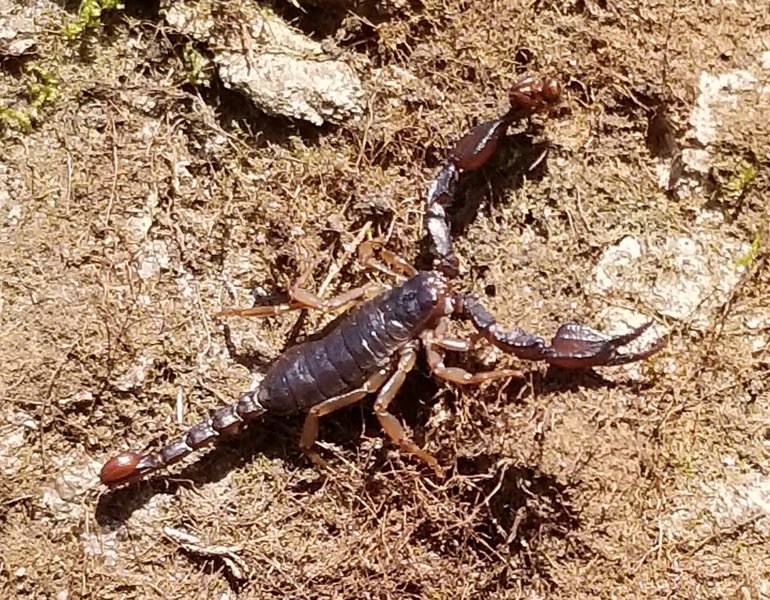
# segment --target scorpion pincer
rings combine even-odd
[[[239,434],[245,426],[267,413],[284,415],[307,412],[299,446],[311,456],[318,431],[319,418],[376,393],[374,412],[387,435],[406,452],[418,457],[441,476],[443,471],[437,459],[413,442],[388,407],[415,363],[418,350],[423,347],[431,373],[454,384],[476,384],[495,379],[522,376],[518,370],[504,369],[475,373],[444,365],[444,351],[469,351],[475,342],[448,336],[449,319],[469,320],[482,338],[504,351],[524,360],[541,361],[567,368],[619,365],[642,360],[658,352],[666,343],[662,339],[640,353],[618,350],[640,336],[652,323],[647,323],[622,336],[609,336],[574,322],[561,325],[549,345],[540,337],[518,329],[504,331],[476,296],[455,290],[452,284],[458,273],[458,261],[452,250],[451,227],[445,210],[452,203],[459,172],[477,169],[491,159],[509,125],[557,105],[562,93],[557,80],[526,77],[514,85],[509,92],[510,110],[500,117],[478,125],[461,138],[428,190],[425,219],[434,262],[432,271],[419,271],[391,252],[382,249],[375,258],[374,245],[364,243],[360,252],[365,265],[391,273],[402,280],[398,285],[383,291],[379,284],[370,283],[324,301],[303,287],[310,273],[304,274],[290,290],[291,302],[282,305],[227,309],[216,316],[267,316],[305,308],[335,311],[360,300],[325,336],[296,345],[280,356],[268,369],[258,389],[243,394],[236,403],[222,407],[156,452],[121,452],[104,464],[100,476],[102,483],[113,486],[136,481],[221,438]]]

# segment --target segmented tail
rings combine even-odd
[[[116,455],[105,463],[100,472],[100,479],[103,484],[109,486],[116,486],[137,481],[162,468],[172,465],[191,453],[224,437],[232,437],[239,434],[244,429],[245,425],[263,415],[267,410],[257,401],[257,391],[244,393],[237,403],[225,406],[215,410],[209,418],[193,426],[184,434],[155,452],[145,453],[129,451]]]

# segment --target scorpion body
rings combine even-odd
[[[373,409],[386,434],[405,451],[419,457],[439,475],[444,472],[436,459],[413,442],[387,408],[416,362],[417,350],[423,346],[431,373],[455,384],[477,384],[488,380],[521,376],[520,371],[501,369],[473,374],[461,368],[444,366],[444,351],[466,351],[473,348],[476,340],[463,340],[447,336],[449,318],[468,320],[484,339],[506,352],[527,360],[541,360],[567,368],[616,365],[642,360],[661,350],[665,342],[659,341],[643,352],[617,352],[648,329],[650,322],[622,336],[611,337],[577,323],[562,324],[549,345],[542,338],[517,329],[504,331],[476,296],[454,290],[452,280],[458,275],[458,262],[452,250],[450,224],[445,209],[451,204],[459,171],[477,169],[489,160],[510,124],[552,106],[559,100],[560,86],[556,80],[522,79],[509,92],[511,108],[504,116],[478,125],[462,137],[429,188],[425,218],[435,265],[431,271],[419,271],[395,255],[383,249],[380,261],[374,257],[372,244],[365,244],[361,253],[365,263],[400,277],[401,283],[383,292],[378,284],[367,284],[325,301],[303,288],[307,273],[290,289],[291,302],[280,306],[227,309],[217,316],[266,316],[304,308],[333,311],[379,292],[351,309],[323,337],[292,346],[269,367],[257,391],[245,392],[236,403],[216,409],[210,417],[154,453],[124,452],[105,462],[100,475],[102,483],[112,486],[132,482],[173,463],[220,438],[239,434],[245,425],[267,413],[280,414],[307,413],[300,445],[312,458],[320,417],[361,400],[367,395],[377,393]]]
[[[447,284],[438,276],[423,271],[403,283],[354,308],[324,337],[290,348],[268,370],[257,395],[257,400],[271,411],[281,415],[305,412],[327,400],[360,388],[382,369],[388,370],[398,353],[415,340],[426,327],[435,320],[437,314],[443,314]]]

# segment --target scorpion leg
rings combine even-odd
[[[290,294],[295,301],[300,304],[301,308],[310,308],[327,312],[334,312],[348,304],[358,300],[363,297],[373,296],[383,291],[383,286],[375,282],[371,282],[361,286],[354,288],[328,299],[323,299],[314,293],[299,286],[293,286],[290,291]]]
[[[618,350],[641,336],[653,323],[648,322],[623,335],[611,336],[577,323],[568,323],[561,326],[553,337],[550,345],[546,345],[542,338],[528,333],[518,328],[507,332],[498,326],[495,319],[475,296],[465,295],[462,299],[461,315],[470,321],[485,338],[502,350],[525,360],[542,361],[565,368],[586,368],[596,366],[615,366],[644,360],[661,350],[666,344],[665,338],[661,338],[645,350],[636,352],[619,352]]]
[[[474,345],[472,341],[446,337],[445,333],[448,320],[444,318],[433,331],[428,331],[422,336],[428,365],[432,373],[442,379],[459,385],[471,384],[476,385],[488,381],[499,379],[520,378],[524,376],[519,370],[503,369],[473,373],[458,367],[445,367],[443,350],[448,350],[464,352],[471,350]]]
[[[278,315],[295,310],[311,308],[327,312],[334,312],[348,304],[358,300],[363,297],[370,296],[382,291],[382,285],[372,282],[359,287],[354,288],[328,299],[323,299],[311,292],[295,284],[290,290],[291,302],[277,305],[251,307],[247,308],[229,308],[214,314],[216,318],[232,316],[249,317],[262,317]]]
[[[312,450],[317,438],[319,426],[319,418],[358,402],[366,396],[379,388],[388,377],[388,372],[383,370],[374,375],[364,384],[362,388],[337,397],[332,398],[314,406],[307,413],[300,442],[300,448],[314,463],[320,466],[325,466],[323,461],[317,453]]]
[[[408,372],[413,368],[416,361],[416,348],[410,345],[404,348],[401,352],[396,370],[381,388],[374,404],[375,413],[386,434],[404,451],[417,457],[433,469],[438,477],[443,477],[444,473],[436,458],[421,448],[412,440],[408,437],[402,425],[395,416],[388,411],[389,405],[402,385]]]
[[[387,274],[396,279],[408,278],[417,274],[418,270],[405,259],[391,251],[380,247],[382,243],[374,241],[366,241],[359,246],[358,251],[358,260],[367,268],[380,271]],[[379,259],[375,254],[375,247],[379,253]]]
[[[289,290],[291,302],[276,305],[260,306],[245,308],[229,308],[214,314],[216,318],[231,316],[250,317],[264,317],[277,315],[296,310],[305,309],[313,309],[328,312],[334,312],[348,304],[356,301],[363,297],[373,296],[383,291],[383,286],[375,282],[371,282],[359,287],[354,288],[328,299],[323,299],[304,287],[310,277],[311,269],[307,269]],[[358,251],[359,259],[365,267],[382,271],[397,279],[413,277],[418,271],[410,263],[393,252],[386,249],[379,249],[379,260],[375,255],[375,248],[380,243],[368,241],[360,245]]]

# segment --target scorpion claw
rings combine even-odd
[[[493,344],[504,351],[526,360],[541,360],[556,366],[572,369],[587,368],[597,366],[615,366],[643,360],[660,351],[666,344],[665,338],[660,339],[647,349],[639,352],[618,352],[619,349],[638,338],[651,327],[652,322],[648,322],[625,334],[612,336],[574,322],[564,324],[557,331],[548,346],[541,337],[527,333],[519,328],[509,331],[503,330],[489,311],[484,307],[475,295],[464,294],[458,307],[460,316],[470,320],[479,333]]]
[[[628,344],[639,337],[654,324],[650,321],[625,334],[617,336],[610,336],[580,324],[574,323],[568,323],[561,326],[552,340],[550,347],[544,349],[544,359],[550,364],[567,368],[584,368],[596,366],[616,366],[642,360],[658,352],[666,344],[663,337],[646,350],[638,352],[618,352],[618,349]]]

